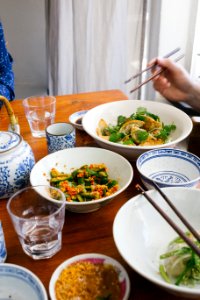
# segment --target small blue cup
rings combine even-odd
[[[75,147],[76,138],[76,134],[74,126],[68,123],[56,123],[49,125],[46,129],[46,134],[48,150],[48,153],[52,153],[61,150],[68,148],[71,148]]]

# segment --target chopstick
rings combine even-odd
[[[184,217],[181,213],[181,212],[177,210],[177,209],[174,205],[166,195],[159,187],[156,183],[152,181],[152,183],[154,186],[156,190],[157,190],[167,203],[172,209],[183,223],[189,230],[198,241],[200,242],[200,236],[199,234],[191,225]]]
[[[132,93],[138,89],[142,86],[150,81],[162,73],[166,70],[166,68],[162,68],[153,75],[138,85],[133,89],[129,92]],[[183,58],[184,56],[184,54],[181,55],[174,60],[176,62],[177,62]]]
[[[196,244],[177,226],[174,222],[159,206],[146,192],[138,183],[136,186],[137,189],[141,191],[142,194],[149,202],[160,214],[168,223],[177,233],[192,249],[200,258],[200,248],[198,248]],[[185,225],[187,228],[186,224],[188,224],[188,223],[183,216],[181,217],[184,219],[184,223],[182,219],[182,221]],[[156,190],[160,192],[160,191],[164,194],[160,189],[160,188],[157,187]],[[164,199],[166,200],[167,197],[166,194]],[[168,200],[167,202],[169,205],[168,201],[171,202],[168,198],[167,200]],[[170,204],[170,206],[173,210],[173,205],[171,206]],[[176,211],[178,211],[177,208]],[[190,227],[191,229],[191,224]]]
[[[138,73],[134,75],[124,82],[126,83],[124,84],[128,83],[134,79],[138,77],[144,73],[145,72],[151,69],[151,68],[156,66],[157,64],[157,62],[154,63]],[[180,47],[176,48],[170,52],[163,56],[163,58],[167,58],[171,56],[179,51],[180,51]]]

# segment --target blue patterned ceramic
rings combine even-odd
[[[45,289],[42,283],[37,276],[27,269],[18,265],[5,263],[6,264],[0,264],[0,299],[13,299],[28,300],[26,299],[33,300],[47,300],[47,294]]]
[[[138,170],[140,174],[142,180],[145,186],[149,189],[153,188],[152,181],[156,182],[158,186],[163,187],[175,187],[173,186],[181,187],[195,187],[198,185],[200,178],[200,158],[193,154],[186,151],[181,150],[177,149],[169,149],[158,149],[149,151],[144,153],[138,157],[136,164]]]
[[[1,221],[0,222],[0,263],[5,262],[7,255],[6,247],[5,242],[4,234]]]
[[[80,130],[84,130],[83,127],[82,123],[82,119],[88,111],[89,110],[82,110],[77,112],[76,112],[70,115],[69,118],[70,123],[76,128]]]
[[[49,125],[46,129],[46,134],[48,150],[48,153],[52,153],[61,150],[68,148],[72,148],[75,147],[76,138],[76,134],[75,129],[72,124],[66,123],[56,123]]]
[[[29,184],[29,176],[33,166],[34,166],[35,162],[34,156],[30,146],[22,138],[19,134],[13,132],[7,131],[0,131],[0,199],[8,197],[15,192]]]

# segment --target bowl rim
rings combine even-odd
[[[77,206],[75,207],[82,206],[89,206],[93,204],[98,204],[102,202],[106,201],[113,198],[117,196],[125,190],[131,183],[134,176],[134,170],[131,164],[126,158],[119,154],[113,151],[107,149],[94,147],[76,147],[72,148],[68,148],[52,153],[49,154],[39,160],[34,166],[31,171],[30,178],[31,187],[36,185],[32,183],[32,178],[31,173],[32,175],[33,170],[37,164],[38,163],[43,160],[45,160],[47,156],[53,156],[60,152],[73,151],[72,149],[80,149],[76,151],[79,151],[89,149],[100,151],[103,153],[108,152],[113,155],[119,158],[126,163],[126,171],[128,171],[129,169],[130,174],[129,179],[124,186],[119,188],[116,192],[106,197],[100,198],[102,199],[88,201],[86,202],[70,202],[66,201],[65,204],[67,206]],[[59,200],[53,199],[50,200],[50,197],[49,200],[53,202],[58,203]]]
[[[169,292],[173,293],[183,294],[193,296],[200,296],[200,286],[198,291],[191,288],[183,286],[178,286],[165,282],[161,276],[158,280],[157,278],[148,276],[145,272],[139,268],[132,265],[125,256],[122,252],[121,249],[118,248],[115,235],[114,233],[116,229],[115,230],[117,219],[122,210],[127,206],[136,207],[143,204],[148,205],[148,202],[144,199],[139,199],[140,195],[142,194],[138,194],[130,199],[123,205],[121,207],[118,211],[115,217],[113,224],[113,236],[115,244],[120,254],[127,264],[140,275],[161,288],[163,288]],[[196,193],[200,193],[200,190],[194,188],[180,187],[181,188],[173,187],[166,187],[161,189],[164,191],[169,190],[177,190],[178,188],[178,192],[183,192],[192,191]],[[147,193],[150,194],[155,190],[148,190]]]
[[[137,158],[136,163],[136,167],[140,175],[146,181],[150,184],[152,183],[152,181],[161,186],[164,185],[164,186],[175,187],[181,187],[194,185],[196,182],[200,180],[200,158],[196,155],[190,152],[179,149],[171,148],[164,148],[162,149],[154,149],[147,151],[143,153]],[[141,166],[139,165],[140,161],[144,156],[149,155],[150,155],[155,152],[155,153],[161,151],[159,152],[163,152],[158,155],[162,157],[162,154],[164,154],[164,152],[171,152],[173,154],[187,154],[190,156],[195,158],[198,162],[195,162],[194,164],[197,169],[199,169],[199,176],[192,180],[182,183],[170,183],[160,182],[160,181],[156,179],[152,179],[147,176],[142,170],[141,172]],[[151,156],[152,160],[154,157],[155,156]],[[182,158],[181,156],[178,157]]]
[[[70,114],[69,118],[69,122],[77,128],[78,128],[81,129],[79,128],[83,129],[83,125],[82,124],[78,124],[77,125],[76,120],[82,117],[82,119],[89,110],[79,110],[81,111],[77,111],[71,114]]]
[[[122,300],[127,300],[130,293],[130,290],[131,286],[129,276],[124,266],[119,262],[115,259],[109,256],[103,254],[97,253],[83,253],[71,257],[62,262],[61,264],[56,267],[51,276],[49,283],[49,292],[51,299],[53,299],[54,293],[54,286],[56,281],[62,270],[73,263],[83,260],[92,259],[100,259],[107,260],[111,265],[115,266],[122,272],[124,280],[126,281],[126,287],[125,294]]]
[[[48,300],[47,292],[42,282],[36,274],[35,274],[30,270],[22,266],[16,264],[10,263],[0,263],[0,267],[6,268],[10,268],[19,270],[23,270],[23,271],[31,276],[38,285],[41,291],[43,298],[44,296],[43,300]],[[17,276],[17,272],[16,274],[16,278],[20,278]],[[1,277],[1,273],[0,271],[0,275]],[[34,287],[33,288],[35,291]]]
[[[83,128],[88,134],[101,143],[103,143],[110,146],[112,145],[117,148],[134,150],[147,150],[167,147],[172,146],[182,141],[187,137],[188,137],[191,132],[193,127],[193,123],[191,119],[186,113],[172,105],[165,103],[148,100],[139,100],[128,99],[124,100],[116,101],[101,104],[93,108],[83,117],[82,122]],[[175,140],[167,142],[168,143],[152,146],[153,145],[147,146],[135,146],[125,145],[108,141],[107,140],[100,137],[95,133],[91,132],[87,129],[86,121],[89,116],[95,111],[102,107],[108,107],[114,104],[115,105],[124,103],[126,101],[136,101],[137,103],[141,102],[141,106],[146,104],[142,103],[145,102],[158,106],[159,105],[164,107],[169,108],[182,115],[184,118],[188,120],[188,122],[187,131],[182,135],[184,136],[175,139]]]

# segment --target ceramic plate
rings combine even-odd
[[[108,256],[102,254],[94,253],[86,253],[88,254],[83,254],[72,257],[69,259],[65,261],[60,265],[57,268],[54,272],[51,278],[49,286],[49,290],[50,296],[52,300],[56,300],[55,292],[55,288],[54,287],[57,280],[62,270],[66,268],[68,266],[72,264],[77,262],[86,261],[90,262],[94,264],[108,264],[113,266],[117,272],[118,274],[118,279],[120,283],[121,293],[121,295],[120,300],[127,300],[130,292],[130,281],[127,273],[123,266],[117,261],[114,259]]]
[[[72,125],[74,125],[74,127],[80,130],[84,130],[82,124],[82,119],[84,115],[89,111],[87,110],[81,110],[83,111],[79,111],[74,113],[70,115],[69,120]]]

